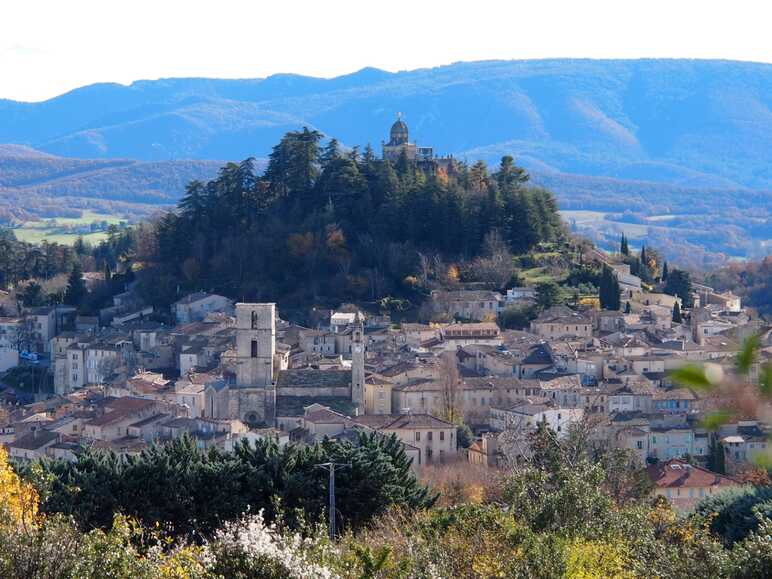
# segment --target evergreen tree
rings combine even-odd
[[[599,291],[599,297],[601,308],[608,310],[619,311],[621,304],[621,289],[618,281],[610,267],[604,265],[601,277]]]
[[[622,255],[628,256],[629,254],[629,248],[628,241],[625,234],[623,233],[621,238],[620,251]]]
[[[560,296],[560,288],[554,281],[546,281],[538,284],[536,288],[537,292],[537,303],[542,309],[547,309],[557,304]]]
[[[76,262],[69,276],[67,285],[64,296],[64,303],[73,306],[79,306],[83,301],[87,293],[87,291],[83,277],[83,272],[79,264]]]
[[[678,324],[682,323],[682,317],[680,309],[679,303],[676,301],[673,307],[672,316],[672,320],[673,322]]]
[[[530,179],[524,168],[514,165],[514,158],[509,155],[505,155],[502,159],[498,170],[494,176],[497,182],[499,190],[504,194],[509,193],[519,188]]]
[[[708,468],[712,471],[721,474],[726,474],[725,454],[723,446],[717,436],[714,433],[711,437],[710,451],[708,457]]]
[[[626,314],[630,314],[631,312],[631,305],[629,301],[626,301],[625,309],[624,313]]]
[[[320,157],[320,162],[324,170],[331,162],[340,158],[340,146],[338,140],[333,137],[324,148]]]
[[[25,307],[38,307],[44,305],[45,301],[45,296],[41,285],[34,281],[31,281],[25,286],[20,295],[20,300]]]
[[[692,304],[692,288],[690,274],[684,270],[674,269],[669,272],[667,281],[664,288],[664,292],[671,295],[680,297],[682,303],[685,308],[690,308]]]
[[[663,282],[667,281],[668,277],[668,265],[666,261],[665,261],[663,265],[661,279]]]
[[[323,521],[327,500],[327,476],[317,465],[331,461],[350,465],[335,478],[338,506],[343,525],[358,527],[395,504],[412,510],[429,507],[437,499],[416,477],[402,443],[395,437],[373,432],[360,434],[355,442],[328,440],[309,446],[292,445],[280,446],[272,439],[240,444],[231,454],[215,448],[207,451],[197,449],[194,439],[184,436],[161,446],[154,446],[136,457],[127,458],[97,450],[85,449],[74,462],[51,461],[41,465],[51,486],[43,507],[47,513],[62,512],[73,515],[82,528],[110,528],[115,512],[121,512],[136,518],[149,528],[158,523],[169,525],[174,535],[208,537],[226,521],[235,520],[248,510],[263,511],[269,522],[277,516],[280,507],[291,524],[299,511],[311,522]]]

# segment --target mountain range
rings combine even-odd
[[[440,67],[393,73],[371,68],[330,80],[282,73],[264,79],[228,80],[190,78],[133,82],[130,86],[97,83],[37,104],[0,100],[0,142],[23,144],[59,156],[89,158],[131,158],[140,160],[235,159],[266,156],[283,132],[306,124],[349,145],[380,144],[398,111],[402,113],[418,143],[461,157],[494,161],[504,153],[514,153],[528,169],[672,183],[680,186],[772,188],[772,170],[769,152],[772,145],[772,65],[710,60],[539,60],[460,63]]]
[[[0,194],[22,190],[44,196],[65,196],[156,205],[175,201],[187,179],[212,177],[221,159],[265,158],[284,132],[308,125],[348,146],[371,144],[378,151],[399,111],[410,128],[410,138],[422,146],[433,146],[436,153],[495,164],[503,154],[512,154],[539,182],[553,187],[565,208],[615,211],[627,209],[648,216],[686,211],[696,202],[700,212],[720,212],[722,198],[733,208],[740,199],[754,209],[753,223],[732,223],[740,236],[749,231],[744,250],[772,241],[772,162],[772,65],[718,60],[555,60],[471,62],[395,73],[369,68],[330,80],[283,73],[262,79],[233,80],[188,78],[86,86],[41,103],[0,100],[0,142],[18,145],[0,150]],[[25,164],[47,165],[44,175],[10,183],[6,172]]]

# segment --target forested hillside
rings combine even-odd
[[[369,148],[342,153],[334,139],[320,149],[321,134],[306,129],[288,133],[273,149],[265,173],[259,174],[251,160],[226,165],[212,182],[191,182],[176,211],[167,214],[151,227],[142,228],[137,244],[137,258],[146,269],[142,288],[150,302],[168,304],[181,291],[200,289],[216,291],[241,299],[308,303],[328,299],[376,300],[391,296],[406,298],[426,292],[435,283],[495,280],[495,262],[500,259],[508,278],[512,270],[512,253],[525,252],[539,243],[563,241],[564,231],[553,195],[546,190],[528,185],[528,175],[506,155],[492,174],[484,163],[460,164],[451,172],[424,172],[403,155],[395,165],[377,158]]]

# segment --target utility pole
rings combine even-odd
[[[335,470],[336,466],[343,468],[351,465],[340,463],[329,462],[316,465],[329,471],[329,480],[328,484],[329,494],[329,510],[328,515],[329,519],[328,532],[330,540],[334,541],[336,534],[336,518],[335,495]]]

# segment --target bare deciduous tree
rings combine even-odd
[[[463,419],[463,403],[462,386],[455,353],[451,352],[444,352],[440,358],[440,376],[442,387],[442,404],[443,418],[448,421],[453,423],[457,423]]]

